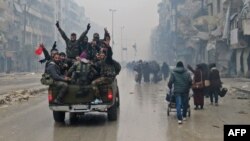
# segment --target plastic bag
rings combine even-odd
[[[220,97],[223,97],[227,94],[228,90],[227,88],[221,88],[219,94]]]

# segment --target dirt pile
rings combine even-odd
[[[36,95],[40,94],[44,91],[48,89],[46,88],[41,88],[37,89],[31,89],[21,90],[9,92],[8,94],[0,95],[0,105],[9,105],[17,102],[21,102],[28,101],[30,98],[35,96]]]

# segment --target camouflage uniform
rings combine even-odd
[[[78,61],[74,63],[74,64],[69,70],[67,75],[70,76],[71,76],[73,72],[75,72],[75,76],[74,76],[76,79],[76,83],[80,85],[81,88],[81,85],[83,90],[84,86],[83,88],[84,85],[85,87],[91,84],[91,82],[94,78],[96,76],[97,72],[94,68],[90,63],[82,62],[83,61]],[[96,97],[100,97],[98,90],[98,88],[97,87],[93,85],[94,86],[90,86],[94,92],[95,96]],[[80,90],[79,92],[81,93],[82,91]]]
[[[76,61],[78,62],[75,62],[73,66],[69,69],[68,74],[68,76],[71,76],[74,71],[77,79],[77,81],[76,79],[77,84],[82,85],[89,85],[94,78],[97,72],[96,71],[93,66],[89,63],[84,62],[80,61]]]
[[[121,69],[121,67],[119,63],[115,61],[114,60],[113,64],[109,64],[105,63],[105,61],[103,60],[98,62],[94,65],[96,66],[98,71],[99,71],[100,77],[93,81],[92,84],[98,86],[107,84],[111,84],[114,80],[116,76],[117,75],[118,75]]]
[[[45,73],[49,74],[54,81],[53,85],[59,90],[59,95],[58,93],[57,100],[58,98],[61,102],[62,99],[65,95],[67,91],[68,87],[68,85],[65,80],[63,74],[62,76],[61,71],[59,65],[58,65],[53,61],[51,61],[46,68]]]
[[[59,64],[61,72],[61,74],[66,75],[67,71],[68,70],[70,66],[72,66],[71,62],[72,64],[71,60],[67,59],[63,60],[61,60],[60,64]]]

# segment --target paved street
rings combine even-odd
[[[44,86],[42,86],[40,82],[41,75],[39,72],[38,74],[32,73],[20,73],[16,74],[1,74],[0,77],[0,95],[8,93],[12,91],[27,89],[35,89],[44,88]]]
[[[121,104],[119,112],[119,117],[117,121],[113,122],[108,121],[106,114],[95,113],[83,115],[77,123],[70,123],[68,116],[65,124],[56,124],[53,119],[52,112],[48,109],[47,95],[46,91],[26,102],[20,103],[16,103],[7,107],[3,106],[0,109],[0,141],[26,141],[30,140],[35,141],[107,141],[154,141],[152,140],[162,141],[223,141],[223,124],[250,124],[250,99],[247,99],[249,95],[230,89],[230,93],[220,100],[218,107],[210,105],[209,99],[205,99],[205,110],[193,110],[193,98],[190,99],[191,111],[191,117],[186,120],[183,125],[178,125],[175,113],[171,113],[169,117],[167,115],[167,104],[165,100],[166,86],[166,82],[161,82],[158,84],[144,84],[139,85],[135,83],[133,74],[124,69],[118,77],[121,100]],[[26,82],[22,83],[23,86],[39,84],[39,78],[25,78]],[[235,82],[233,79],[224,79],[224,82],[227,87],[232,87]],[[1,88],[13,86],[3,82],[1,77]],[[237,84],[241,83],[246,84],[246,82],[237,82]],[[15,84],[19,85],[21,80]]]

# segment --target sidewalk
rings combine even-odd
[[[47,89],[48,91],[48,87],[44,86],[39,86],[41,87],[35,88],[21,89],[19,90],[11,91],[6,94],[2,95],[0,95],[0,108],[3,105],[9,105],[17,102],[28,101],[29,99],[30,98],[35,96],[36,95],[41,94],[41,93],[46,91]]]
[[[31,72],[15,72],[11,73],[7,73],[9,74],[5,73],[0,73],[0,77],[14,76],[27,75],[32,75],[37,74],[39,73]]]

